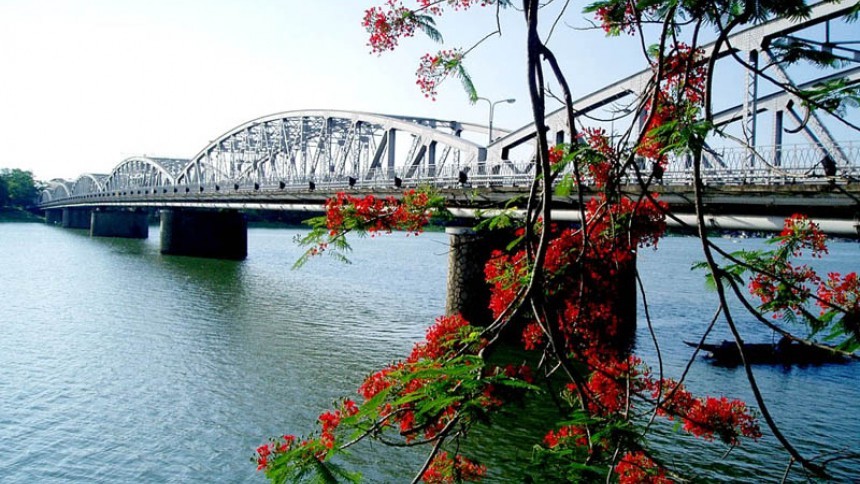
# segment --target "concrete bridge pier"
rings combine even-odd
[[[90,228],[91,217],[89,208],[80,208],[70,207],[62,209],[62,221],[61,223],[63,228],[86,229]]]
[[[244,260],[247,256],[247,223],[245,215],[235,210],[212,211],[195,210],[167,209],[160,212],[160,249],[162,254],[237,260]]]
[[[457,227],[448,227],[445,232],[450,236],[450,243],[447,289],[446,314],[461,313],[465,319],[474,325],[485,326],[492,322],[492,314],[488,307],[490,295],[490,288],[485,279],[484,268],[494,250],[504,249],[511,239],[509,233],[477,232],[469,228]],[[615,292],[607,295],[608,303],[619,319],[619,331],[612,340],[605,343],[624,351],[631,349],[635,338],[637,311],[636,257],[625,267],[617,268],[612,275]],[[520,335],[511,335],[518,342]]]
[[[504,248],[508,238],[497,233],[487,232],[477,232],[467,227],[447,227],[446,232],[449,236],[449,253],[446,308],[446,314],[459,313],[473,325],[485,326],[492,322],[492,314],[488,307],[490,296],[490,287],[485,280],[484,268],[493,251]]]
[[[144,239],[148,237],[148,214],[146,210],[134,209],[125,209],[97,208],[92,211],[90,227],[90,235],[94,237],[115,237]]]
[[[55,225],[61,225],[63,218],[63,210],[59,209],[50,209],[45,211],[45,220],[46,224]]]

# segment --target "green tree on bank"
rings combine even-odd
[[[26,209],[35,205],[40,188],[39,183],[35,181],[32,172],[19,169],[11,169],[5,168],[0,171],[0,208],[6,208],[13,207]]]

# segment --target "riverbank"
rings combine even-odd
[[[0,208],[0,223],[4,222],[27,223],[44,222],[43,218],[27,210],[18,208]]]

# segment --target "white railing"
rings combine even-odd
[[[386,191],[426,185],[442,188],[455,188],[526,187],[532,182],[535,167],[532,161],[515,162],[504,160],[481,163],[463,168],[453,164],[442,166],[422,165],[417,167],[375,168],[370,172],[340,175],[335,177],[298,177],[289,179],[261,178],[256,182],[227,180],[204,184],[141,186],[66,196],[64,191],[55,188],[43,205],[49,206],[72,202],[99,202],[132,197],[149,199],[160,198],[167,200],[177,197],[217,193],[240,198],[249,192],[306,192],[311,190],[332,191],[349,189]],[[704,182],[709,186],[739,185],[819,184],[840,181],[860,181],[860,142],[847,142],[839,145],[847,162],[826,161],[823,149],[815,145],[760,146],[755,154],[743,148],[708,149],[703,159],[702,173]],[[661,180],[653,180],[664,185],[692,185],[693,175],[690,157],[676,156],[669,159]],[[644,160],[638,160],[640,170],[646,178],[651,172],[651,166]],[[592,183],[585,169],[584,184]],[[626,182],[634,183],[632,172]],[[563,174],[573,172],[569,165]]]

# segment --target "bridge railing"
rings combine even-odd
[[[391,190],[427,185],[442,188],[473,187],[524,187],[532,182],[535,166],[531,161],[490,160],[476,165],[460,166],[454,163],[441,166],[427,165],[412,167],[376,168],[364,173],[332,175],[318,175],[291,178],[263,177],[252,180],[227,180],[206,184],[141,186],[86,194],[68,194],[59,189],[54,190],[49,200],[43,200],[43,206],[61,205],[68,202],[97,204],[101,202],[132,197],[149,200],[156,198],[170,200],[191,195],[219,193],[240,195],[249,191],[277,191],[300,192],[314,189],[327,191],[350,190]],[[823,184],[839,180],[860,181],[860,142],[846,142],[839,145],[845,159],[840,163],[826,157],[824,150],[816,145],[788,145],[759,147],[755,154],[743,148],[708,149],[703,158],[702,175],[705,183],[712,186],[733,185]],[[654,181],[667,185],[691,185],[693,181],[692,162],[689,156],[671,156],[660,179]],[[644,177],[651,174],[652,167],[642,158],[636,161]],[[594,181],[585,174],[583,182],[590,185]],[[573,170],[570,166],[565,169],[565,174],[570,174]],[[635,182],[631,173],[626,182]]]
[[[729,185],[746,184],[767,185],[793,183],[815,183],[829,180],[827,171],[831,168],[834,179],[858,179],[860,175],[860,142],[846,142],[839,145],[847,161],[841,164],[828,157],[825,151],[818,146],[805,144],[801,145],[759,146],[755,152],[742,148],[725,148],[709,150],[703,155],[702,177],[707,184],[725,184]],[[692,184],[692,163],[690,157],[672,157],[665,171],[663,178],[664,183],[673,184]]]
[[[760,146],[754,151],[745,148],[731,147],[709,149],[703,154],[702,179],[708,185],[773,185],[803,183],[812,184],[827,183],[833,180],[860,181],[860,142],[843,142],[839,145],[846,161],[840,163],[828,157],[824,149],[816,145],[805,144],[772,146]],[[532,171],[532,162],[505,161],[501,164],[490,165],[485,173],[470,178],[478,185],[517,185],[530,182]],[[665,185],[691,185],[693,181],[692,159],[689,155],[681,156],[670,155],[660,179],[656,181]],[[636,162],[644,178],[652,173],[652,165],[644,159],[637,159]],[[633,172],[628,172],[627,183],[634,183]],[[562,173],[572,175],[572,167],[568,166]],[[589,184],[593,182],[586,174],[582,182]]]

